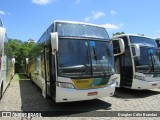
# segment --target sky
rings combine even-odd
[[[112,34],[118,32],[124,32],[127,34],[143,34],[150,37],[155,38],[160,37],[160,11],[159,7],[160,3],[160,0],[0,0],[0,16],[7,31],[7,37],[15,39],[19,39],[23,41],[27,41],[28,39],[32,39],[37,41],[48,27],[56,20],[65,20],[70,21],[85,22],[104,26],[108,32],[110,37],[112,37]]]

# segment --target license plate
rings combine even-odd
[[[157,84],[155,83],[153,84],[151,85],[153,86],[157,86]]]
[[[97,95],[99,93],[97,92],[89,92],[88,95],[89,96]]]

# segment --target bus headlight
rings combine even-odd
[[[70,88],[75,89],[75,88],[72,83],[62,82],[57,82],[57,86],[64,88]]]
[[[134,75],[134,78],[140,80],[145,80],[145,77],[144,76]]]
[[[108,83],[108,85],[111,85],[115,83],[117,79],[117,77],[110,79]]]

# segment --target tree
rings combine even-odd
[[[13,57],[16,59],[15,68],[15,72],[18,73],[23,72],[24,67],[25,65],[24,61],[27,56],[28,58],[29,53],[31,49],[34,45],[36,43],[32,42],[22,42],[21,40],[15,39],[9,39],[9,44],[11,48],[13,53]]]
[[[115,32],[117,33],[113,33],[112,36],[121,35],[122,34],[126,34],[123,32]]]

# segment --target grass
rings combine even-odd
[[[19,81],[19,80],[23,80],[28,79],[23,73],[17,73],[15,74],[13,79]]]
[[[23,79],[29,79],[24,75],[26,74],[21,73],[17,74],[19,75],[20,80]]]

